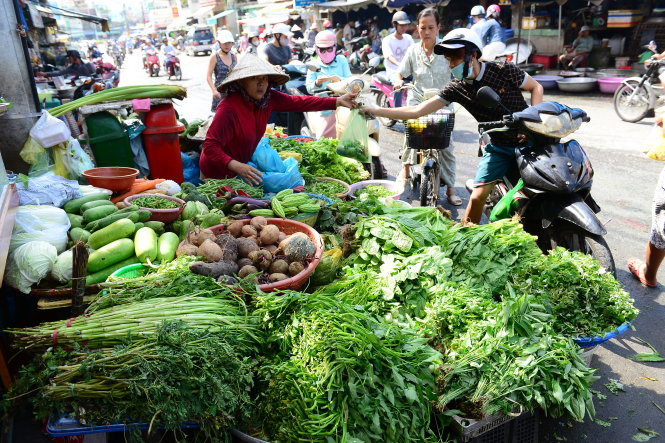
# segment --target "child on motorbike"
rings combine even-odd
[[[327,30],[317,33],[315,40],[315,50],[321,68],[319,72],[308,71],[306,79],[306,89],[311,94],[325,89],[328,84],[332,82],[338,82],[351,76],[351,73],[348,61],[343,55],[337,55],[336,37],[333,31]],[[314,135],[318,138],[324,137],[331,138],[336,138],[336,119],[333,111],[327,110],[316,113],[318,117],[323,121],[313,126],[317,128],[317,133]]]
[[[408,97],[407,106],[415,106],[426,100],[425,92],[435,90],[441,90],[450,80],[450,69],[448,61],[444,57],[436,56],[433,51],[437,40],[439,26],[439,14],[434,8],[426,8],[420,12],[417,18],[419,35],[421,39],[419,43],[409,47],[395,76],[394,87],[399,90],[404,84],[404,78],[412,76],[413,91]],[[456,166],[453,144],[451,140],[450,146],[446,149],[438,151],[441,182],[447,186],[447,197],[450,204],[457,206],[463,204],[454,187]],[[410,165],[417,164],[418,151],[407,147],[405,139],[405,148],[402,154],[402,170],[398,176],[398,181],[406,181],[410,174]]]
[[[476,101],[476,93],[482,86],[487,86],[495,90],[499,95],[503,104],[512,112],[518,112],[528,107],[522,95],[522,90],[531,91],[531,106],[542,102],[543,88],[539,83],[512,63],[496,62],[479,62],[482,44],[477,34],[469,29],[460,28],[449,32],[440,43],[434,47],[434,54],[445,56],[449,63],[454,80],[450,82],[434,97],[418,105],[391,109],[372,106],[363,106],[363,111],[388,118],[405,120],[417,118],[432,113],[454,102],[460,103],[478,122],[500,121],[506,111],[501,108],[487,108]],[[518,134],[510,132],[496,132],[491,135],[492,144],[487,145],[479,166],[473,185],[473,190],[462,221],[466,223],[480,223],[483,207],[495,183],[503,177],[515,158],[515,147],[522,143]]]

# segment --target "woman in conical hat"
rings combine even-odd
[[[355,94],[349,94],[339,97],[293,96],[270,89],[288,81],[290,77],[274,66],[252,54],[246,54],[239,61],[223,82],[218,86],[218,90],[228,94],[218,106],[212,123],[207,133],[200,159],[201,174],[206,178],[229,178],[238,176],[250,183],[257,185],[261,183],[261,172],[247,164],[265,131],[270,112],[303,112],[333,110],[338,106],[355,107]]]

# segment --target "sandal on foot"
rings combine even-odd
[[[658,284],[648,282],[644,277],[640,276],[640,269],[645,263],[638,259],[630,259],[627,264],[628,269],[635,278],[638,279],[643,286],[651,288],[655,288]]]
[[[454,194],[452,195],[448,195],[447,198],[449,203],[454,206],[458,206],[462,205],[462,200],[458,195]]]

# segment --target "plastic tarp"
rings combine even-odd
[[[372,0],[351,0],[347,1],[343,0],[335,0],[332,1],[321,3],[312,6],[320,9],[339,10],[347,11],[354,10],[358,10],[366,7],[370,4],[377,3]]]

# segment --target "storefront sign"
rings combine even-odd
[[[294,7],[298,9],[305,9],[310,7],[316,4],[323,3],[327,0],[294,0]]]

